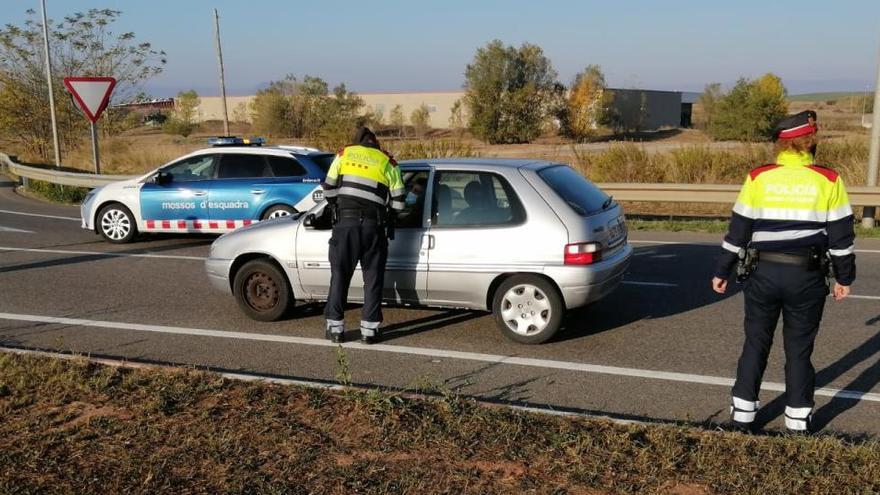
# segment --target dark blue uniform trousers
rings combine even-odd
[[[352,276],[359,261],[361,265],[364,282],[364,302],[361,319],[365,322],[378,323],[382,321],[381,303],[385,269],[387,259],[388,245],[384,227],[373,219],[341,218],[333,228],[329,246],[329,259],[331,266],[331,279],[328,299],[324,313],[327,320],[342,320]]]
[[[759,261],[758,266],[746,282],[744,290],[745,300],[745,340],[737,370],[737,378],[732,392],[733,396],[746,401],[757,401],[762,377],[765,370],[780,312],[783,318],[783,333],[785,356],[785,375],[787,406],[794,408],[813,407],[815,372],[811,362],[811,356],[828,292],[822,271],[796,265]]]

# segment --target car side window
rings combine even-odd
[[[214,174],[215,160],[215,155],[210,154],[191,157],[170,165],[162,169],[162,172],[171,173],[174,182],[183,182],[205,180],[212,179]]]
[[[221,155],[218,172],[218,179],[255,178],[271,177],[271,171],[265,158],[263,155],[249,154],[240,154],[226,153]]]
[[[523,222],[525,215],[521,203],[509,183],[499,175],[486,172],[453,172],[438,172],[435,178],[432,205],[432,226],[445,227],[477,227],[513,225]]]
[[[295,159],[291,158],[276,156],[266,156],[272,172],[275,177],[297,177],[306,175],[307,173],[306,169]]]
[[[411,228],[422,227],[425,201],[427,189],[429,172],[426,170],[420,171],[407,172],[403,174],[403,178],[407,194],[405,200],[405,205],[403,210],[398,213],[396,227],[399,228]]]

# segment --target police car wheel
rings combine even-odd
[[[108,241],[112,243],[126,243],[131,241],[137,235],[137,227],[132,214],[128,208],[121,204],[115,203],[104,206],[100,211],[97,217],[98,229],[99,233]]]
[[[545,279],[532,275],[514,275],[505,280],[496,290],[493,299],[493,310],[497,326],[505,336],[517,342],[529,344],[537,344],[545,342],[554,336],[560,327],[564,311],[562,298],[556,287]]]
[[[277,205],[270,208],[263,214],[262,219],[263,220],[278,218],[291,215],[296,211],[292,208],[284,205]]]
[[[241,308],[250,318],[260,321],[275,321],[283,317],[294,303],[293,294],[286,277],[276,265],[266,260],[253,260],[248,262],[239,269],[234,278],[233,289],[236,300]]]

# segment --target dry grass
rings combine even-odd
[[[672,426],[625,426],[598,420],[559,418],[485,407],[448,393],[427,401],[376,391],[335,393],[321,390],[228,381],[211,374],[121,369],[86,363],[1,354],[0,367],[0,493],[411,493],[415,494],[506,493],[603,494],[614,493],[772,493],[776,494],[875,493],[880,489],[880,447],[874,442],[849,443],[838,438],[758,437]]]
[[[644,144],[624,143],[615,145],[604,151],[592,152],[575,150],[575,159],[572,165],[582,173],[597,182],[662,183],[695,183],[740,184],[750,169],[763,164],[772,163],[775,158],[770,144],[744,144],[724,149],[717,149],[702,145],[687,146],[669,151],[659,152],[650,151]],[[847,184],[860,185],[865,183],[868,152],[868,142],[862,139],[823,141],[819,147],[816,162],[833,168],[841,174]]]

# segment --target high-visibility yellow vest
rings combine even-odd
[[[325,194],[328,199],[347,197],[364,199],[382,206],[389,206],[396,210],[402,210],[404,206],[405,189],[398,166],[381,150],[359,145],[353,145],[342,149],[337,155],[331,165],[323,185]]]
[[[838,281],[847,285],[854,279],[854,242],[853,213],[842,179],[831,169],[815,165],[811,154],[786,151],[778,155],[775,163],[753,169],[746,178],[733,210],[729,231],[721,245],[726,253],[719,262],[718,275],[729,272],[739,251],[749,246],[765,251],[792,251],[812,247],[828,250],[838,270]]]

